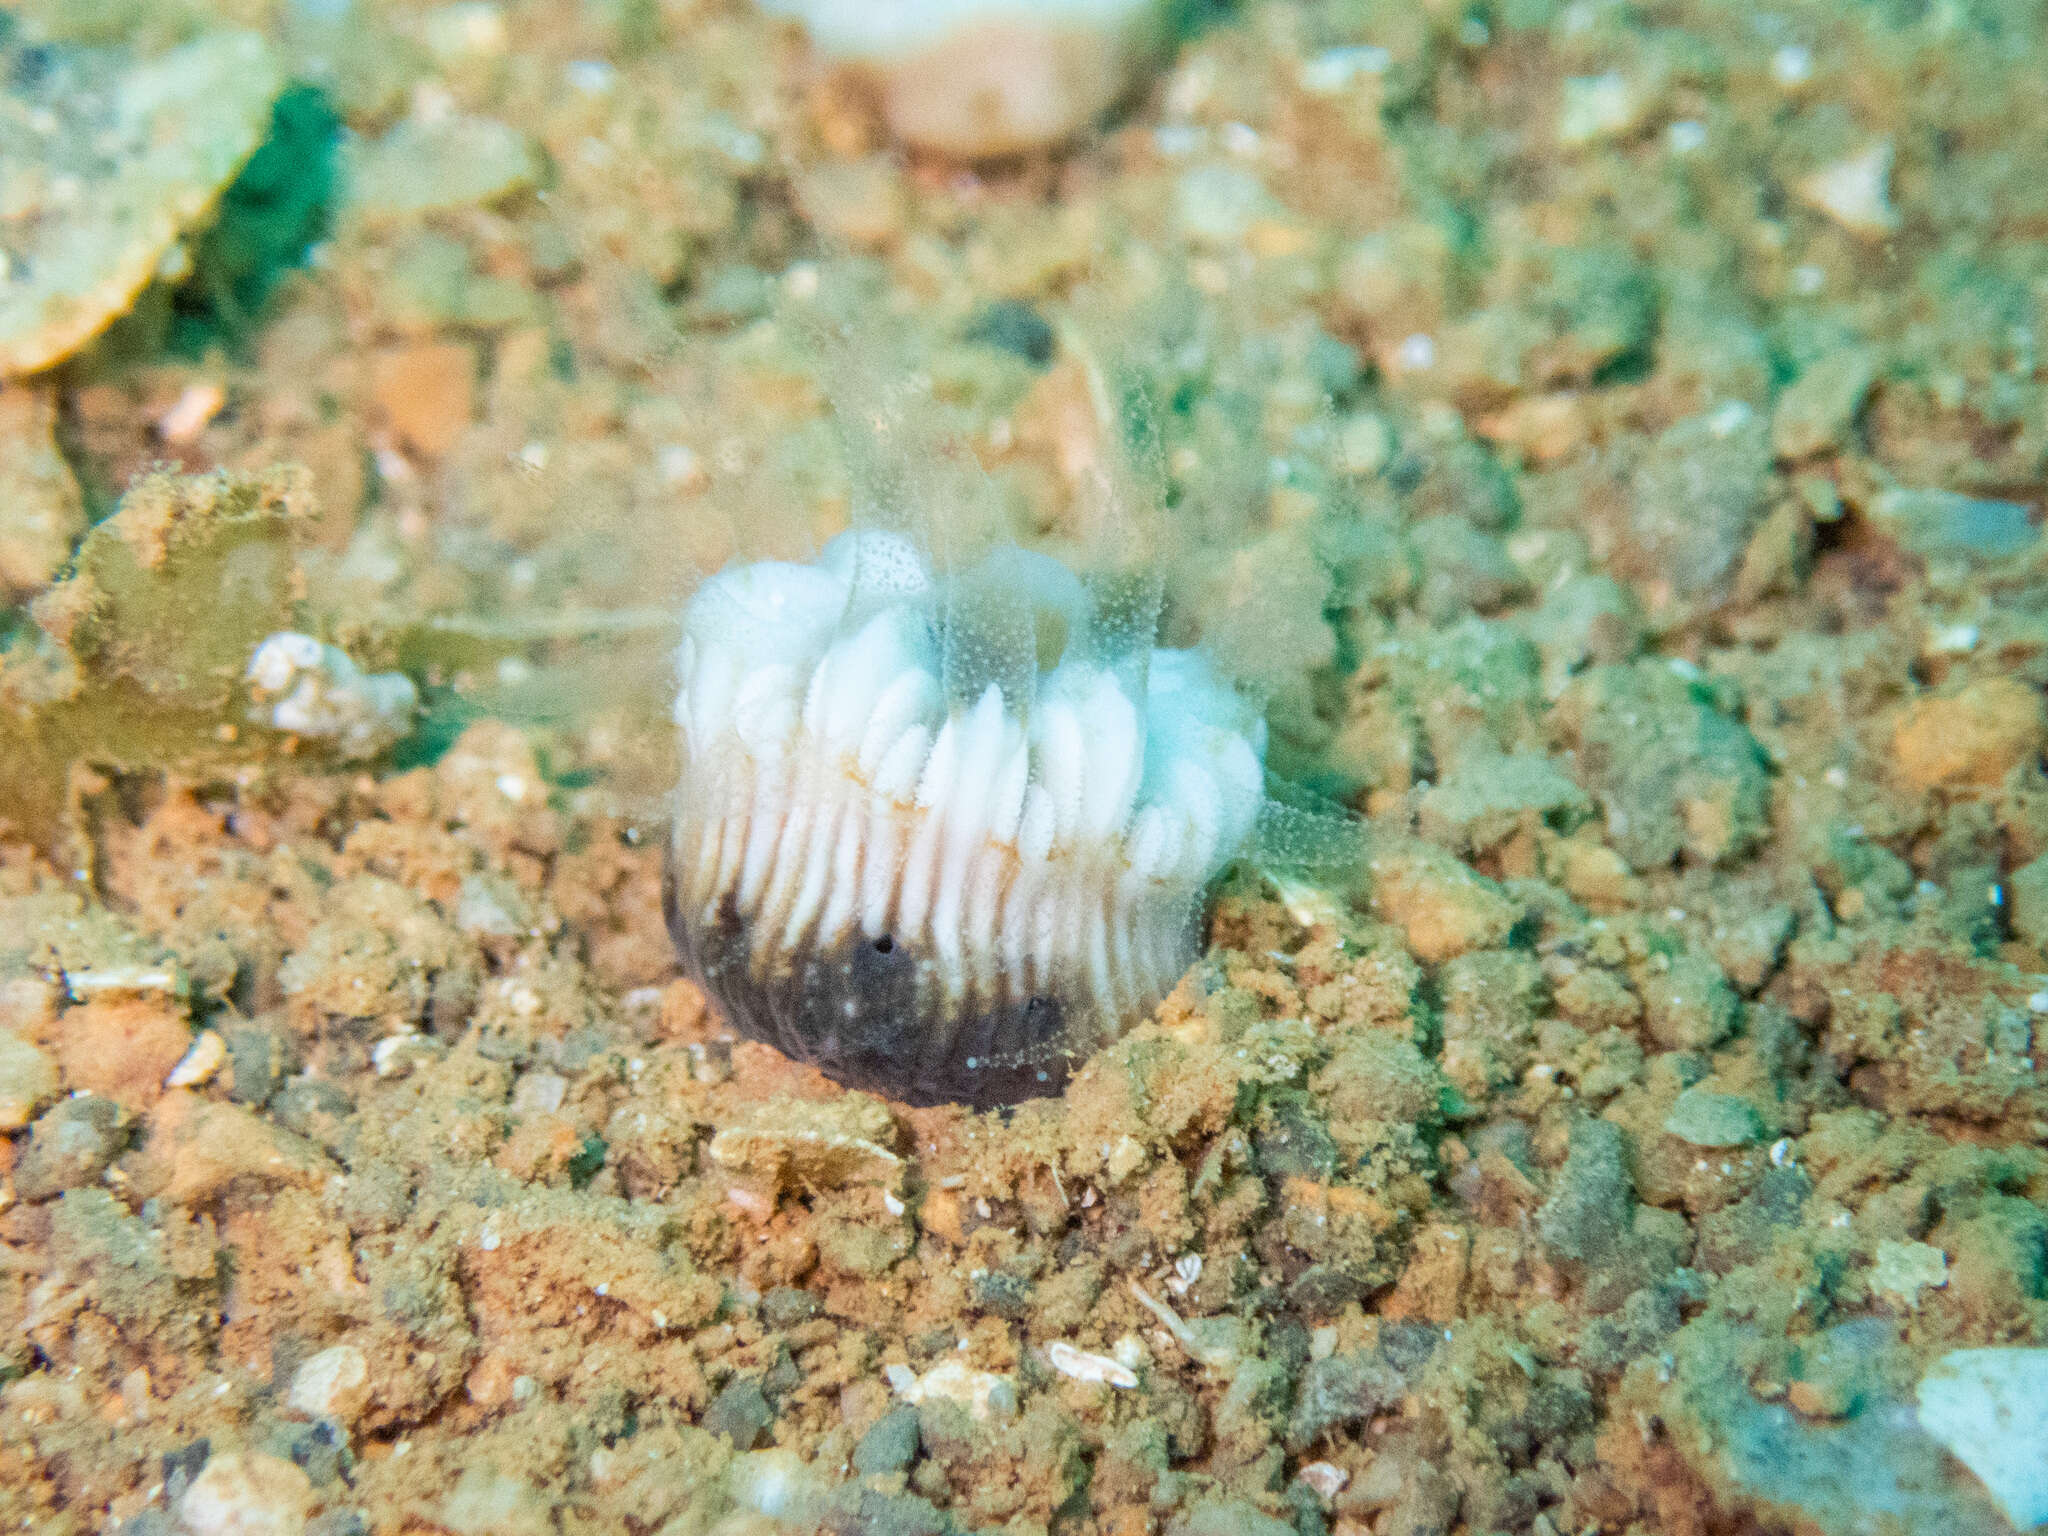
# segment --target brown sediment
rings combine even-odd
[[[1629,10],[1246,7],[1190,40],[1120,128],[1030,171],[969,173],[846,143],[746,8],[357,4],[343,32],[289,37],[365,145],[403,118],[489,120],[518,152],[482,191],[427,122],[382,148],[418,207],[346,215],[237,351],[80,357],[0,421],[24,452],[60,453],[82,496],[1,503],[0,806],[49,835],[0,844],[0,1524],[59,1535],[218,1529],[222,1499],[294,1536],[759,1532],[769,1491],[795,1489],[788,1530],[1083,1536],[1734,1533],[2004,1535],[2007,1517],[1916,1421],[1916,1383],[1953,1349],[2048,1347],[2048,779],[2042,769],[2044,373],[2038,358],[2047,39],[2023,6],[1981,26],[1901,7],[1754,15],[1696,4]],[[772,318],[777,293],[845,279],[904,317],[928,404],[993,474],[1020,538],[1083,542],[1085,369],[1031,360],[1089,278],[1150,360],[1167,436],[1169,632],[1228,640],[1269,702],[1278,758],[1370,815],[1373,861],[1355,884],[1247,876],[1221,894],[1200,957],[1146,1020],[1066,1071],[1061,1091],[996,1112],[853,1092],[736,1028],[680,969],[662,914],[670,633],[581,627],[592,612],[674,608],[674,571],[779,518],[813,545],[845,523],[852,492],[818,419],[815,361]],[[401,760],[354,764],[249,724],[236,676],[250,645],[288,626],[421,682],[430,713]],[[1890,142],[1890,183],[1812,207],[1797,188]],[[477,370],[392,410],[417,349],[455,345]],[[863,981],[851,952],[818,992],[917,989],[893,961]],[[883,196],[834,204],[803,179],[846,163]],[[227,404],[175,444],[160,423],[210,385]],[[71,535],[167,454],[201,475],[145,481],[73,548]],[[96,26],[81,7],[27,0],[24,27]],[[125,7],[182,41],[200,9]],[[766,969],[753,1012],[810,1006]],[[820,254],[835,216],[869,257]],[[35,74],[14,35],[0,92]]]

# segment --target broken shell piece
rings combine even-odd
[[[1795,188],[1800,201],[1855,235],[1869,239],[1889,235],[1898,229],[1902,219],[1889,194],[1895,152],[1889,141],[1880,141],[1855,155],[1830,164],[1802,179]]]
[[[885,1144],[896,1136],[894,1119],[882,1102],[861,1094],[848,1094],[833,1100],[813,1103],[780,1095],[715,1133],[707,1151],[712,1162],[755,1183],[772,1195],[793,1186],[824,1192],[857,1185],[881,1185],[886,1197],[900,1191],[904,1161]]]
[[[763,9],[801,19],[819,53],[874,84],[891,131],[913,146],[963,158],[984,158],[1032,151],[1059,144],[1085,129],[1131,87],[1145,62],[1157,56],[1166,31],[1165,8],[1158,0],[1045,0],[1032,4],[991,0],[763,0]]]
[[[361,1349],[342,1343],[308,1357],[293,1375],[287,1398],[293,1408],[313,1419],[331,1419],[346,1423],[353,1418],[367,1400],[369,1377],[367,1360]]]
[[[184,1056],[164,1080],[165,1088],[181,1088],[202,1085],[214,1077],[226,1060],[227,1053],[224,1041],[216,1031],[207,1028],[199,1033]]]
[[[1329,1504],[1349,1483],[1350,1472],[1328,1461],[1317,1461],[1303,1464],[1296,1474],[1299,1480],[1310,1488],[1324,1504]]]
[[[271,47],[255,32],[230,32],[207,37],[146,62],[130,63],[111,50],[56,50],[54,66],[37,72],[12,71],[0,120],[0,163],[8,167],[8,265],[0,278],[0,376],[39,371],[74,353],[130,309],[185,232],[201,221],[264,138],[283,79]]]
[[[412,680],[399,673],[364,674],[344,652],[304,634],[281,632],[267,637],[252,655],[245,676],[257,705],[249,718],[275,730],[302,737],[330,741],[347,757],[372,757],[394,743],[409,730],[419,697]]]
[[[1045,1352],[1048,1363],[1063,1374],[1080,1381],[1107,1384],[1113,1387],[1125,1389],[1134,1388],[1140,1383],[1136,1373],[1112,1357],[1082,1350],[1064,1341],[1054,1341],[1046,1346]]]
[[[1008,1377],[974,1368],[958,1358],[947,1358],[920,1375],[903,1364],[891,1364],[883,1372],[895,1394],[912,1407],[931,1400],[947,1400],[961,1405],[975,1421],[984,1422],[1012,1417],[1019,1407],[1015,1387]]]

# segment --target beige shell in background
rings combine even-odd
[[[1165,31],[1164,8],[1157,0],[996,0],[764,0],[764,9],[801,19],[819,53],[874,85],[891,132],[909,146],[959,158],[982,159],[1051,148],[1083,132],[1134,85],[1142,68],[1159,54]]]
[[[0,161],[8,170],[0,199],[0,377],[39,371],[73,354],[126,312],[161,269],[176,263],[178,238],[206,215],[267,134],[272,104],[283,85],[281,67],[266,40],[252,32],[229,32],[210,36],[140,63],[97,52],[75,53],[57,65],[77,75],[39,100],[34,86],[8,86],[8,111],[0,116]]]

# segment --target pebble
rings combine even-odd
[[[1193,242],[1227,250],[1240,244],[1256,224],[1273,217],[1281,210],[1257,176],[1241,167],[1214,163],[1196,165],[1183,172],[1174,188],[1175,223]]]
[[[260,1453],[228,1452],[212,1456],[185,1492],[178,1506],[178,1526],[192,1536],[299,1536],[306,1528],[314,1490],[305,1472],[287,1460]]]
[[[876,154],[856,161],[829,161],[811,169],[795,180],[797,204],[807,219],[820,230],[858,250],[881,251],[900,238],[911,207],[903,174],[891,157]]]
[[[2048,1521],[2048,1413],[2048,1348],[1984,1348],[1956,1350],[1939,1359],[1918,1385],[1918,1415],[1922,1428],[1974,1473],[2016,1529],[2024,1532]]]
[[[1764,1128],[1757,1110],[1743,1098],[1693,1087],[1683,1090],[1663,1124],[1664,1131],[1694,1146],[1705,1148],[1723,1148],[1750,1145],[1763,1139]]]
[[[1402,930],[1410,950],[1427,964],[1437,964],[1473,950],[1495,947],[1505,941],[1522,912],[1499,886],[1443,852],[1432,848],[1412,847],[1389,852],[1372,860],[1374,913]]]
[[[1889,195],[1894,152],[1890,141],[1880,141],[1856,154],[1833,163],[1801,179],[1794,189],[1800,201],[1858,237],[1875,238],[1890,235],[1900,227],[1900,216]]]
[[[36,1201],[95,1182],[128,1140],[130,1123],[120,1107],[110,1099],[82,1092],[57,1103],[35,1122],[26,1149],[19,1152],[13,1171],[15,1191],[23,1200]]]
[[[1868,508],[1878,526],[1922,559],[1958,559],[1969,562],[2003,559],[2026,552],[2036,544],[2040,534],[2024,503],[1971,497],[1957,492],[1935,489],[1894,488],[1878,494]]]
[[[111,94],[120,104],[88,139],[33,97],[26,81],[11,80],[5,90],[9,154],[8,281],[0,282],[0,376],[37,372],[71,355],[126,312],[176,252],[180,235],[203,220],[270,130],[272,104],[282,85],[281,65],[272,47],[255,32],[227,30],[172,49],[82,88],[63,110],[81,123],[95,117],[95,95]],[[67,185],[83,194],[35,201],[35,189]]]
[[[372,406],[407,449],[437,459],[452,447],[474,418],[477,364],[475,352],[468,344],[457,341],[429,341],[400,346],[376,353],[370,365]]]
[[[1909,785],[1919,789],[1996,787],[2015,767],[2039,755],[2048,743],[2048,709],[2039,690],[2013,677],[1988,677],[1971,683],[1952,695],[1917,699],[1902,712],[1893,730],[1892,751],[1899,772]]]
[[[9,1032],[0,1031],[0,1131],[13,1131],[27,1125],[37,1110],[56,1095],[59,1085],[57,1067],[48,1054],[35,1045]]]
[[[112,996],[94,999],[66,1010],[55,1039],[57,1054],[68,1086],[104,1095],[130,1109],[144,1108],[158,1098],[171,1075],[193,1046],[193,1036],[182,1007],[166,998]]]
[[[1927,1243],[1886,1239],[1877,1244],[1869,1279],[1871,1289],[1879,1294],[1894,1297],[1908,1309],[1918,1308],[1921,1290],[1944,1288],[1948,1282],[1948,1262],[1943,1250]]]
[[[920,1440],[920,1425],[916,1410],[909,1406],[901,1406],[886,1413],[863,1435],[852,1455],[853,1468],[863,1476],[885,1475],[905,1471],[916,1458]]]
[[[340,1344],[321,1351],[304,1361],[293,1375],[287,1398],[294,1409],[313,1419],[331,1419],[344,1423],[350,1422],[367,1402],[369,1375],[367,1358],[356,1346]]]
[[[1848,348],[1826,354],[1802,371],[1778,398],[1772,414],[1771,444],[1778,457],[1789,459],[1804,458],[1839,447],[1875,381],[1878,361],[1874,353],[1863,348]]]
[[[492,205],[533,186],[540,175],[540,158],[526,135],[498,120],[475,116],[424,114],[404,119],[378,140],[353,148],[347,181],[349,209],[372,219],[386,219],[467,207]]]
[[[1579,147],[1601,140],[1619,139],[1635,132],[1644,121],[1651,103],[1650,94],[1616,71],[1594,76],[1572,77],[1565,80],[1558,129],[1559,144],[1567,148]]]

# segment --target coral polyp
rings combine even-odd
[[[683,764],[673,823],[670,924],[687,963],[736,1028],[843,1082],[913,1103],[998,1104],[1059,1091],[1074,1064],[1158,1000],[1193,958],[1202,894],[1251,838],[1263,800],[1265,731],[1258,713],[1198,652],[1156,646],[1156,605],[1142,581],[1084,581],[1052,558],[1002,546],[959,572],[936,571],[914,542],[888,531],[841,534],[810,564],[759,561],[729,566],[699,588],[686,611],[676,712]]]

